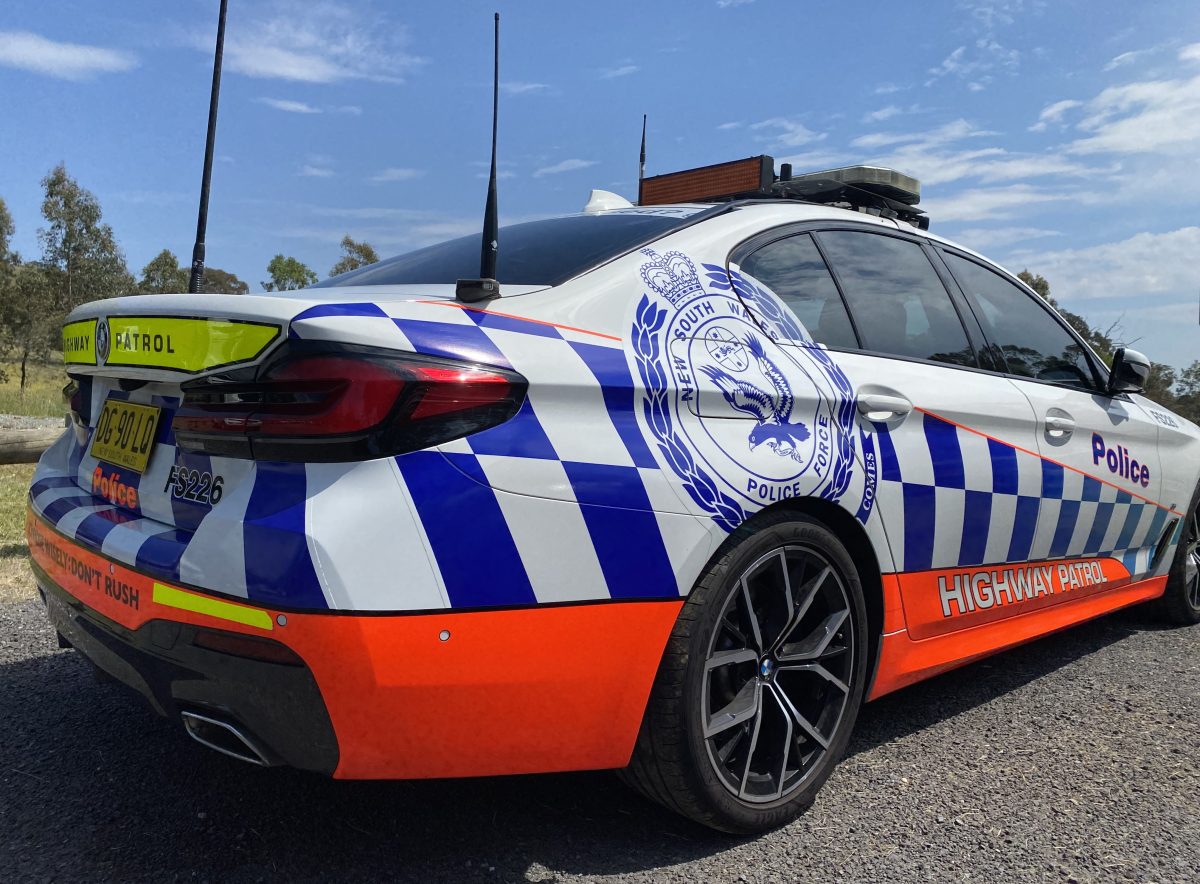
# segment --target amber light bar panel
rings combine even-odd
[[[646,178],[639,183],[639,204],[644,206],[706,201],[759,193],[768,194],[774,181],[774,159],[769,156],[764,155]]]

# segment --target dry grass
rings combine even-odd
[[[33,577],[28,564],[27,546],[24,535],[24,521],[26,496],[34,469],[33,465],[0,465],[0,604],[18,601],[32,597],[35,591]]]
[[[44,363],[29,363],[27,370],[27,383],[23,395],[19,387],[20,364],[12,361],[0,361],[0,374],[8,376],[0,385],[0,414],[12,414],[36,417],[58,417],[66,413],[60,392],[68,380],[60,360]]]

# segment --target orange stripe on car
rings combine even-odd
[[[416,302],[423,304],[452,308],[502,317],[511,319],[597,337],[618,342],[623,341],[620,337],[608,334],[547,321],[496,311],[492,311],[466,305],[441,301],[428,300]]]

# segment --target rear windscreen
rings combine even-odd
[[[630,251],[692,221],[709,208],[678,208],[663,211],[634,209],[624,212],[560,217],[500,227],[498,239],[497,278],[501,284],[524,285],[557,285],[606,261]],[[478,233],[410,252],[323,281],[317,287],[378,285],[455,283],[458,279],[472,279],[480,277],[482,242]]]

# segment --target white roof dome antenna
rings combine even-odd
[[[599,189],[592,189],[588,201],[582,211],[586,214],[593,214],[610,210],[634,208],[633,204],[625,198],[615,193]]]

